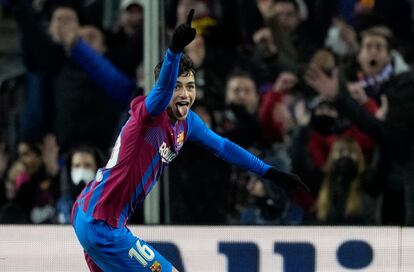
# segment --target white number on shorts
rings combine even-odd
[[[147,263],[151,261],[155,258],[155,254],[153,250],[147,245],[146,244],[142,245],[141,245],[139,239],[138,241],[137,239],[136,244],[138,251],[134,250],[136,249],[132,247],[129,251],[129,256],[130,258],[134,258],[139,262],[145,267],[149,264]]]

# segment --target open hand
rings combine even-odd
[[[338,95],[339,91],[339,86],[338,71],[336,67],[333,71],[332,76],[329,76],[322,71],[318,66],[312,64],[308,69],[305,75],[305,80],[310,87],[311,87],[321,95],[327,98],[334,99]]]

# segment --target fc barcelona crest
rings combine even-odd
[[[184,131],[182,131],[182,132],[178,134],[176,141],[176,145],[178,149],[182,147],[184,140]]]

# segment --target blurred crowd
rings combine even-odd
[[[241,224],[296,225],[332,224],[345,225],[414,225],[414,78],[411,67],[414,62],[413,35],[414,1],[404,0],[170,0],[162,2],[166,47],[174,27],[186,20],[185,16],[191,8],[195,9],[193,24],[197,31],[197,38],[184,50],[196,66],[197,101],[193,108],[210,128],[283,170],[297,173],[309,187],[311,192],[288,194],[267,181],[229,165],[189,141],[169,168],[170,222],[174,224]],[[98,7],[105,1],[59,0],[7,0],[2,7],[5,14],[17,21],[24,67],[24,98],[14,147],[0,138],[0,223],[69,223],[73,201],[85,185],[93,179],[96,171],[108,158],[115,138],[127,116],[128,105],[132,98],[145,93],[142,87],[143,35],[143,18],[147,16],[140,0],[120,0],[116,23],[105,27]],[[143,223],[142,214],[138,213],[131,223]]]

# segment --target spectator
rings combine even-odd
[[[411,3],[407,0],[397,0],[392,2],[385,0],[377,0],[373,1],[359,1],[356,3],[354,8],[355,18],[354,22],[356,30],[360,32],[377,25],[385,25],[391,29],[391,31],[395,33],[396,37],[395,41],[398,48],[404,55],[409,55],[412,61],[413,51],[411,48],[412,40],[412,32]]]
[[[229,210],[229,195],[230,185],[228,181],[230,176],[230,166],[218,158],[192,142],[188,142],[173,163],[169,172],[171,180],[174,180],[174,184],[170,188],[170,197],[171,223],[176,224],[225,224]],[[215,124],[214,117],[211,111],[207,109],[203,103],[197,102],[192,108],[206,124],[211,129],[216,129]],[[204,165],[209,165],[208,170]],[[191,164],[191,168],[185,167]]]
[[[357,141],[362,148],[366,160],[370,162],[375,147],[375,143],[373,139],[364,133],[354,124],[341,114],[330,101],[322,97],[315,97],[311,99],[307,96],[314,96],[315,90],[311,90],[303,93],[305,100],[301,97],[294,107],[295,118],[297,125],[293,131],[291,150],[292,162],[293,170],[297,172],[309,185],[310,189],[310,194],[303,194],[297,197],[297,202],[309,210],[313,209],[323,178],[323,168],[331,150],[332,144],[339,137],[348,136]],[[336,62],[334,55],[328,50],[324,49],[319,49],[312,57],[309,65],[319,67],[327,75],[332,75]],[[372,114],[375,115],[377,108],[376,103],[371,99],[365,96],[359,90],[354,91],[359,93],[354,96],[359,98],[359,104]]]
[[[388,111],[384,120],[380,120],[368,113],[355,102],[349,95],[344,84],[339,84],[338,73],[334,72],[331,78],[316,67],[311,67],[306,77],[308,83],[321,94],[333,100],[339,111],[358,125],[360,129],[370,135],[380,144],[381,156],[378,167],[378,186],[384,194],[383,212],[382,219],[384,224],[414,225],[413,202],[414,197],[413,188],[413,158],[414,142],[413,131],[414,125],[413,121],[414,97],[414,79],[411,72],[398,73],[393,69],[389,52],[390,47],[387,37],[376,31],[367,31],[362,36],[362,52],[366,47],[367,52],[376,52],[373,67],[369,68],[372,73],[380,71],[380,64],[390,67],[392,72],[387,78],[381,77],[380,92],[384,93],[388,101],[387,105]],[[377,61],[378,55],[385,56],[381,63]]]
[[[115,66],[116,66],[126,75],[131,78],[136,78],[137,67],[143,61],[143,8],[140,0],[122,0],[120,4],[119,17],[118,21],[114,28],[106,33],[106,40],[108,51],[107,56]]]
[[[205,35],[209,34],[198,34],[194,40],[185,48],[185,53],[192,59],[198,74],[196,81],[198,92],[197,96],[204,101],[206,105],[213,109],[220,107],[217,102],[223,99],[223,94],[222,87],[224,83],[223,75],[220,72],[219,65],[215,59],[214,55],[211,54],[211,48],[207,48]],[[207,29],[199,31],[208,31]]]
[[[386,88],[386,84],[394,73],[396,75],[408,72],[409,68],[408,66],[396,51],[392,51],[392,44],[393,36],[391,31],[386,27],[378,26],[366,30],[361,33],[361,46],[357,56],[358,67],[353,70],[351,69],[346,73],[350,81],[355,82],[364,89],[368,96],[374,99],[380,105],[380,98]]]
[[[357,34],[355,30],[354,30],[352,26],[347,24],[346,22],[339,18],[335,18],[332,23],[330,27],[325,41],[325,45],[333,51],[337,55],[343,58],[349,57],[354,55],[358,50],[359,44],[358,45]]]
[[[43,223],[54,223],[56,214],[54,206],[59,194],[57,177],[59,173],[58,158],[59,147],[57,146],[56,139],[53,135],[48,135],[43,139],[43,143],[39,146],[33,143],[20,143],[18,147],[19,158],[10,168],[9,175],[8,193],[11,201],[3,207],[1,213],[1,221],[6,223],[20,222]],[[18,214],[10,214],[14,212]]]
[[[316,208],[316,217],[320,222],[328,224],[360,224],[365,225],[378,223],[378,217],[376,201],[364,191],[363,180],[363,176],[365,169],[365,161],[361,149],[356,141],[348,137],[343,137],[338,139],[334,142],[325,166],[326,175],[323,182],[318,198]]]
[[[66,60],[65,52],[61,46],[55,42],[60,39],[62,35],[79,26],[78,16],[73,8],[69,6],[63,5],[56,6],[53,11],[51,19],[47,29],[44,28],[43,23],[26,1],[18,0],[13,0],[13,7],[14,14],[22,34],[21,44],[23,53],[24,62],[27,69],[26,86],[27,98],[24,111],[22,115],[21,134],[21,139],[24,140],[41,137],[47,131],[52,131],[53,123],[52,117],[54,116],[53,93],[53,82],[59,73],[61,68]]]
[[[221,120],[219,120],[219,131],[226,137],[245,148],[252,147],[259,138],[260,132],[256,114],[258,108],[259,98],[255,83],[251,76],[245,72],[236,70],[227,79],[225,101],[226,106],[223,112],[221,112]]]
[[[58,222],[62,224],[69,224],[71,219],[71,211],[74,201],[86,185],[91,181],[92,181],[98,168],[102,166],[103,161],[103,157],[98,150],[87,146],[82,146],[73,149],[68,155],[65,167],[61,173],[61,196],[58,200],[56,205]]]
[[[324,38],[328,27],[324,22],[315,18],[311,17],[306,21],[302,20],[298,3],[294,0],[276,0],[274,1],[258,1],[261,2],[266,3],[266,5],[261,5],[259,9],[267,22],[272,32],[272,36],[279,51],[292,60],[295,60],[301,63],[307,62],[311,56],[318,48],[322,47]],[[329,19],[328,11],[323,10],[319,10],[319,17],[327,16]]]
[[[103,55],[106,51],[106,48],[103,39],[102,33],[96,28],[92,26],[84,26],[77,31],[73,31],[63,43],[71,60],[77,63],[80,67],[87,75],[90,80],[91,80],[110,96],[118,102],[126,106],[129,102],[133,92],[137,89],[137,85],[133,79],[128,77],[117,68]]]
[[[292,99],[292,95],[290,93],[299,80],[293,73],[287,72],[282,72],[276,80],[271,91],[263,93],[259,110],[259,119],[263,134],[263,138],[266,143],[272,143],[276,142],[283,143],[288,132],[293,128],[294,124],[293,117],[289,109],[289,103]]]
[[[106,153],[112,144],[115,131],[120,119],[123,108],[123,104],[113,100],[109,93],[105,93],[104,88],[91,80],[89,75],[82,70],[79,64],[72,59],[68,59],[63,65],[59,74],[56,78],[54,84],[54,100],[55,110],[54,127],[63,152],[65,152],[74,146],[82,144],[94,145],[101,150]],[[85,40],[91,42],[91,45],[102,52],[105,48],[101,32],[97,29],[92,27],[80,28],[79,34],[84,36]],[[60,38],[59,42],[67,48],[78,30],[72,30],[64,33]]]

